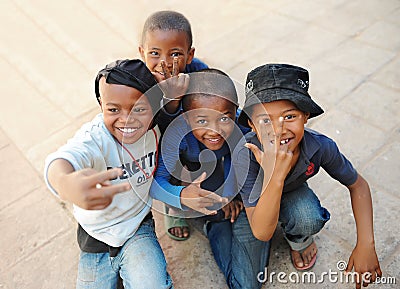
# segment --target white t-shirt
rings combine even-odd
[[[153,179],[153,173],[156,167],[157,151],[157,145],[160,133],[157,127],[149,131],[133,144],[123,144],[123,149],[105,127],[102,114],[98,114],[91,122],[84,124],[70,140],[56,151],[48,156],[46,160],[44,174],[46,183],[52,192],[57,195],[56,191],[50,186],[47,174],[50,163],[56,159],[66,159],[76,171],[86,168],[92,168],[100,172],[112,168],[120,167],[125,172],[111,183],[115,183],[127,181],[132,185],[132,190],[115,195],[112,202],[107,208],[100,210],[86,210],[74,205],[74,217],[86,232],[92,237],[113,247],[122,246],[129,238],[133,236],[142,221],[151,209],[152,200],[149,194],[150,185]]]

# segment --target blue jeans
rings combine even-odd
[[[330,214],[326,209],[322,207],[318,198],[308,186],[306,182],[299,188],[290,192],[286,192],[282,194],[279,219],[286,239],[293,250],[300,251],[308,247],[313,241],[312,236],[320,231],[328,220],[330,219]]]
[[[89,253],[81,251],[78,272],[77,284],[76,288],[81,289],[112,289],[117,288],[117,282],[120,275],[123,281],[124,289],[141,288],[145,289],[154,288],[173,288],[171,279],[166,269],[166,260],[157,239],[154,228],[154,219],[149,219],[143,221],[137,231],[123,246],[117,256],[111,258],[109,253]]]
[[[206,231],[215,260],[225,277],[229,288],[242,289],[252,289],[261,288],[262,283],[258,282],[257,275],[260,272],[264,272],[265,268],[268,264],[270,246],[270,242],[264,242],[255,238],[251,230],[245,211],[243,210],[233,224],[228,219],[220,222],[209,222],[206,227]]]

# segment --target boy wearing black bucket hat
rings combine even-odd
[[[364,273],[373,281],[382,274],[379,266],[379,262],[375,251],[372,216],[372,204],[369,186],[340,151],[333,140],[317,132],[304,128],[308,120],[323,113],[322,109],[312,100],[308,92],[309,82],[308,71],[300,67],[284,64],[266,64],[253,70],[248,74],[246,82],[246,101],[238,123],[251,127],[253,131],[245,135],[245,145],[238,146],[233,155],[233,162],[246,211],[254,235],[261,240],[270,240],[279,221],[281,223],[284,235],[290,246],[292,263],[297,270],[308,270],[315,264],[317,248],[312,236],[321,230],[330,217],[329,211],[322,207],[317,197],[307,184],[307,180],[316,174],[321,167],[332,177],[340,182],[349,189],[357,228],[357,244],[350,257],[347,268],[348,272],[353,269],[360,274]]]
[[[159,110],[163,94],[152,74],[141,60],[119,60],[108,65],[98,73],[95,82],[95,93],[102,110],[92,121],[83,125],[73,138],[46,159],[44,175],[49,189],[60,198],[73,204],[75,218],[78,222],[78,243],[81,250],[76,288],[110,289],[116,287],[120,275],[126,288],[172,288],[172,281],[166,269],[166,260],[156,237],[151,210],[152,200],[149,194],[149,190],[157,164],[159,131],[153,120],[155,115]]]

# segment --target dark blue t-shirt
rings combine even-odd
[[[304,132],[304,136],[300,144],[300,153],[299,158],[294,168],[287,176],[284,183],[283,193],[295,190],[303,184],[310,178],[317,174],[321,167],[333,178],[346,186],[354,184],[357,178],[357,173],[350,162],[339,150],[335,142],[330,138],[315,131],[306,128]],[[261,149],[261,145],[255,133],[250,131],[245,137],[237,146],[232,157],[232,163],[243,202],[246,208],[256,206],[261,193],[263,178],[263,172],[254,155],[248,148],[244,147],[244,142],[252,143]]]
[[[191,63],[186,65],[185,73],[197,72],[198,71],[205,69],[209,68],[208,67],[206,64],[197,58],[193,58],[192,62]]]

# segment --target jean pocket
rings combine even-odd
[[[94,282],[96,277],[97,268],[98,260],[98,254],[92,253],[81,252],[80,259],[78,267],[78,277],[79,281],[86,282]]]

